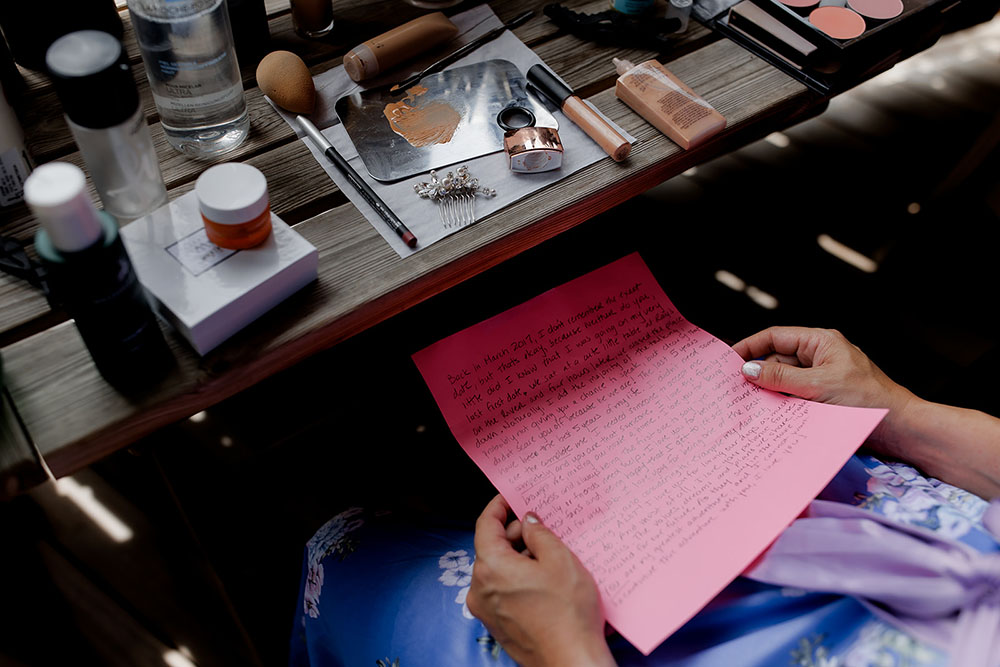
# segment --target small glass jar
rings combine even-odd
[[[334,26],[334,20],[332,0],[291,0],[291,14],[294,28],[297,34],[306,38],[320,38],[330,33]]]
[[[255,167],[242,163],[225,163],[211,167],[201,174],[196,183],[195,189],[208,240],[219,247],[236,250],[250,248],[263,243],[271,233],[272,228],[266,177]]]

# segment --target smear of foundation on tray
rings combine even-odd
[[[422,105],[419,97],[428,92],[427,88],[420,85],[407,89],[407,96],[398,102],[387,104],[383,112],[392,129],[414,147],[422,147],[450,142],[461,120],[460,114],[447,103],[439,100],[431,100]]]

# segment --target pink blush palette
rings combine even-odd
[[[861,40],[891,24],[904,15],[915,13],[933,4],[936,0],[753,0],[753,2],[770,13],[807,39],[816,39],[818,33],[830,41],[831,45],[842,48]]]
[[[887,20],[895,18],[901,14],[904,8],[902,0],[847,0],[848,7],[864,17],[879,20]]]
[[[859,37],[865,32],[866,26],[865,20],[857,13],[845,7],[833,6],[824,6],[813,10],[809,15],[809,22],[818,29],[833,38],[845,40]]]
[[[730,3],[723,12],[711,18],[710,25],[733,40],[821,94],[844,90],[888,68],[903,58],[930,45],[950,27],[952,14],[947,14],[959,4],[968,3],[975,5],[983,0],[722,0]]]

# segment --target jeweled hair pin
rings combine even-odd
[[[442,223],[445,228],[464,227],[476,221],[474,209],[477,196],[492,197],[496,195],[497,190],[479,185],[479,179],[472,177],[467,166],[462,166],[455,172],[448,171],[440,180],[436,170],[430,171],[431,181],[414,184],[414,192],[422,198],[430,199],[438,203]]]

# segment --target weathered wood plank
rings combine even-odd
[[[49,306],[47,301],[40,290],[31,286],[27,282],[4,273],[0,273],[0,301],[3,305],[0,317],[0,335],[7,332],[49,312]]]
[[[320,280],[201,360],[171,336],[178,365],[173,374],[150,394],[129,399],[115,392],[100,378],[70,322],[5,348],[11,394],[32,436],[56,475],[65,475],[143,435],[215,403],[346,338],[591,217],[700,162],[742,144],[817,109],[816,101],[802,86],[729,42],[719,42],[675,62],[671,68],[729,118],[730,130],[700,149],[685,153],[615,99],[611,90],[595,96],[592,101],[640,139],[628,161],[618,164],[606,159],[550,187],[543,195],[528,198],[402,261],[351,205],[345,205],[302,223],[296,229],[320,249]]]
[[[290,9],[290,5],[289,0],[265,0],[265,8],[269,17],[273,16],[280,13],[287,13]]]
[[[303,143],[297,141],[280,146],[264,155],[256,156],[244,161],[259,168],[268,176],[272,209],[290,224],[294,224],[308,217],[345,203],[346,199],[316,161]],[[43,293],[22,280],[0,273],[0,301],[3,305],[0,315],[0,345],[11,343],[23,336],[37,332],[31,326],[35,320],[53,315],[58,319],[47,318],[46,324],[51,325],[65,318],[64,314],[53,314]],[[171,198],[179,196],[194,188],[194,181],[189,181],[171,190]],[[34,221],[26,217],[20,228],[21,236],[32,234],[35,227]]]
[[[553,24],[539,14],[515,32],[527,43],[535,43],[535,51],[584,96],[611,86],[615,77],[611,57],[630,58],[637,62],[657,56],[651,51],[617,49],[586,44],[573,36],[560,34],[548,41],[539,41],[556,34]],[[246,91],[251,120],[251,135],[248,141],[227,156],[226,160],[246,160],[252,156],[251,162],[269,174],[274,167],[281,173],[287,166],[288,154],[279,149],[296,138],[294,133],[272,109],[255,86]],[[188,158],[169,146],[159,123],[153,122],[150,127],[165,181],[172,198],[188,189],[181,187],[190,184],[205,167],[206,163]],[[7,293],[27,308],[0,312],[0,341],[3,335],[48,312],[46,301],[29,286],[15,281],[7,284],[0,283],[0,299]],[[287,199],[287,209],[281,199],[275,200],[275,211],[293,223],[319,212],[318,201],[337,192],[328,178],[318,178],[313,185],[317,188],[315,198],[303,197],[301,181],[295,181],[292,196]],[[24,204],[5,209],[0,224],[0,233],[13,236],[30,245],[37,226]],[[705,28],[692,23],[692,28],[671,54],[665,57],[667,61],[701,47],[713,38]],[[524,9],[526,0],[505,5],[498,12],[502,19],[508,20]],[[82,156],[76,151],[58,158],[84,167]],[[592,12],[601,10],[603,0],[581,4],[580,11]],[[326,62],[310,67],[313,76],[327,70],[333,64]],[[306,154],[307,170],[319,169],[310,155]],[[97,202],[96,192],[88,179],[91,194]],[[281,187],[271,183],[271,192],[279,192]],[[36,117],[34,122],[45,123],[44,119]],[[275,152],[271,159],[266,157],[269,152]],[[587,53],[587,58],[581,58],[580,53]],[[65,124],[59,115],[58,122]]]
[[[38,161],[43,162],[58,158],[82,165],[82,159],[76,151],[54,92],[49,91],[34,98],[30,96],[24,100],[25,109],[23,113],[30,148]],[[175,151],[167,143],[160,128],[142,65],[133,65],[133,74],[141,93],[150,125],[164,177],[169,189],[192,178],[204,168],[205,163],[188,158]],[[251,136],[245,144],[225,158],[236,160],[267,150],[279,143],[290,141],[295,135],[272,111],[257,88],[251,85],[247,91],[247,101],[251,119]],[[3,233],[27,241],[34,232],[33,225],[23,225],[30,218],[24,206],[9,209],[0,226]],[[539,13],[515,32],[528,43],[535,43],[556,33],[554,25]],[[505,3],[499,14],[502,19],[508,20],[533,4],[530,0],[520,0],[513,3]],[[333,47],[323,42],[307,42],[297,37],[287,37],[297,44],[285,44],[286,48],[302,53],[301,45],[319,44],[323,56],[328,56]],[[339,57],[311,66],[310,70],[315,76],[340,63]],[[281,27],[282,34],[292,35],[291,22]],[[252,84],[253,72],[245,72],[245,79]],[[275,35],[276,46],[280,45],[280,35]],[[278,24],[272,19],[272,34]]]
[[[292,51],[300,55],[307,64],[327,63],[320,71],[340,63],[340,55],[361,41],[405,20],[421,15],[426,11],[395,0],[380,0],[359,6],[355,3],[335,2],[337,26],[330,36],[321,40],[307,40],[294,33],[290,14],[285,12],[272,16],[269,21],[272,48]],[[23,70],[29,87],[17,103],[26,131],[28,148],[39,163],[49,161],[75,149],[59,103],[48,78],[44,73]],[[121,14],[125,28],[123,40],[131,62],[133,76],[138,86],[145,115],[149,121],[156,122],[158,115],[142,63],[128,10],[123,10]],[[555,26],[539,13],[520,29],[533,35],[537,41],[555,35]],[[519,0],[505,3],[499,11],[501,18],[507,19],[537,4],[531,0]],[[255,65],[251,63],[240,67],[245,88],[252,89],[255,85]],[[454,9],[460,9],[477,3],[471,2]]]
[[[340,55],[364,39],[409,18],[420,15],[423,11],[397,0],[381,0],[358,8],[352,4],[338,11],[338,26],[327,40],[306,40],[294,33],[290,15],[286,12],[272,16],[269,22],[272,48],[292,51],[298,54],[310,65],[323,62],[322,71],[341,62]],[[48,79],[44,74],[35,72],[27,75],[28,90],[17,104],[26,129],[28,148],[39,162],[50,161],[75,149],[59,103]],[[123,9],[122,14],[125,30],[124,40],[147,119],[154,124],[158,117],[135,40],[128,11]],[[527,44],[533,45],[558,35],[558,29],[538,10],[535,16],[514,32]],[[711,32],[692,21],[690,32],[677,44],[681,52],[695,48],[707,39],[713,39]],[[496,12],[504,22],[537,5],[533,0],[517,0],[496,5]],[[564,4],[589,13],[604,9],[606,4],[603,0],[576,0]],[[245,88],[249,90],[255,86],[255,66],[251,64],[240,67]],[[580,50],[589,50],[591,46],[576,40],[565,49],[574,52],[578,62]],[[453,9],[460,10],[476,3],[470,2]]]

